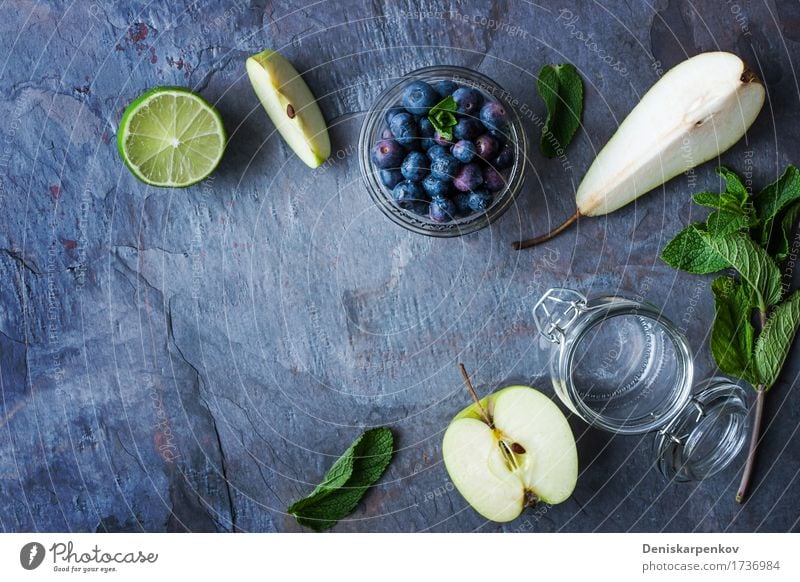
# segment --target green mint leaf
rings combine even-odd
[[[693,201],[697,204],[715,209],[720,209],[722,206],[722,199],[720,194],[704,191],[693,195]]]
[[[693,199],[697,204],[725,212],[737,215],[748,216],[752,213],[752,205],[746,189],[737,175],[733,172],[723,167],[717,167],[716,172],[726,180],[726,190],[720,194],[716,194],[711,192],[701,192],[694,195]]]
[[[352,512],[369,487],[377,481],[386,469],[393,455],[393,436],[388,428],[375,428],[367,431],[351,445],[329,471],[321,484],[308,496],[292,504],[287,510],[302,525],[318,531],[327,530]]]
[[[745,216],[749,216],[752,212],[752,205],[748,202],[743,205],[736,199],[727,193],[718,194],[710,192],[700,192],[693,196],[694,203],[734,215]]]
[[[693,224],[680,232],[666,245],[661,254],[661,259],[673,268],[697,274],[705,274],[717,272],[729,267],[730,263],[711,248],[704,238],[705,226],[701,224]]]
[[[715,237],[704,231],[701,236],[709,246],[731,266],[738,271],[742,278],[756,294],[757,306],[763,311],[780,301],[781,293],[781,275],[777,265],[764,249],[757,245],[748,235],[737,232],[723,237]]]
[[[438,103],[430,109],[429,114],[435,114],[439,111],[445,111],[453,114],[457,112],[458,106],[451,94],[449,95]]]
[[[750,319],[753,309],[750,299],[750,293],[741,283],[728,276],[720,276],[712,282],[712,289],[715,299],[715,317],[711,332],[710,344],[712,353],[720,370],[724,373],[743,378],[755,386],[758,382],[754,374],[752,359],[755,331]]]
[[[583,106],[583,83],[575,67],[569,63],[558,65],[545,65],[539,72],[537,85],[538,91],[545,103],[547,111],[547,115],[540,142],[540,149],[545,156],[550,158],[560,156],[572,140],[580,124]]]
[[[796,291],[772,312],[756,343],[754,358],[757,375],[767,389],[774,385],[777,379],[792,344],[800,322],[800,291]]]
[[[780,229],[780,237],[778,237],[770,248],[771,253],[778,263],[785,261],[789,253],[791,235],[798,225],[798,220],[800,220],[800,201],[798,201],[788,207],[782,217]]]
[[[749,227],[750,222],[747,215],[735,214],[722,210],[718,210],[709,215],[706,222],[706,230],[711,236],[718,237],[723,237]]]
[[[449,95],[430,109],[428,114],[428,118],[436,131],[448,140],[452,140],[452,129],[457,123],[455,115],[458,106],[452,96],[453,95]]]
[[[754,237],[763,247],[768,243],[773,225],[774,220],[783,209],[796,200],[800,199],[800,171],[794,166],[790,164],[779,179],[766,187],[755,197],[754,202],[756,213],[760,222],[760,228],[755,228]]]
[[[716,172],[726,181],[726,190],[723,197],[736,204],[741,208],[747,204],[749,197],[747,190],[736,173],[722,166],[716,168]]]
[[[444,128],[448,128],[456,125],[457,121],[456,117],[451,113],[447,111],[441,111],[437,112],[435,117],[438,125]]]

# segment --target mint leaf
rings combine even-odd
[[[753,309],[750,299],[750,293],[741,283],[728,276],[720,276],[712,282],[712,289],[715,299],[715,317],[712,328],[710,342],[712,353],[721,372],[742,378],[754,385],[758,383],[754,375],[751,361],[753,352],[755,331],[750,319]]]
[[[694,202],[700,205],[716,209],[722,208],[723,204],[721,195],[716,193],[704,191],[694,194],[692,198]]]
[[[697,204],[736,215],[748,215],[752,213],[752,205],[748,202],[741,204],[738,199],[724,192],[720,194],[709,192],[701,192],[693,195],[693,201]]]
[[[736,270],[756,294],[757,306],[763,311],[780,301],[781,291],[781,274],[776,264],[766,251],[755,243],[746,234],[736,233],[723,237],[712,237],[708,232],[700,234],[706,243],[720,256]]]
[[[748,201],[749,195],[745,187],[736,173],[722,166],[716,168],[716,172],[726,181],[726,190],[722,195],[723,199],[736,204],[740,208],[744,207]]]
[[[774,385],[787,356],[800,322],[800,291],[796,291],[772,312],[765,327],[761,333],[756,343],[754,359],[757,375],[767,389]]]
[[[749,219],[747,215],[735,214],[722,210],[718,210],[709,215],[706,222],[706,230],[711,236],[718,237],[723,237],[748,227],[750,223]]]
[[[800,199],[800,171],[794,166],[790,164],[779,179],[766,187],[755,197],[754,202],[756,212],[761,225],[753,236],[764,246],[768,243],[774,220],[783,209],[796,200]]]
[[[453,140],[452,129],[457,123],[455,115],[458,107],[452,95],[449,95],[429,110],[428,118],[436,131],[448,140]]]
[[[790,245],[790,239],[793,232],[797,226],[800,219],[800,200],[788,207],[781,220],[780,232],[780,236],[771,247],[771,253],[777,262],[781,263],[788,257]]]
[[[538,91],[545,103],[547,111],[547,117],[543,127],[540,143],[540,149],[545,156],[550,158],[560,156],[572,140],[580,124],[583,105],[583,83],[575,67],[570,64],[561,64],[557,65],[545,65],[539,72],[537,84]]]
[[[674,268],[697,274],[706,274],[720,271],[729,267],[730,263],[713,250],[706,241],[704,237],[705,231],[705,226],[701,224],[693,224],[680,232],[665,246],[660,256],[663,261]]]
[[[292,504],[287,510],[302,525],[318,531],[326,530],[351,513],[363,496],[368,488],[378,480],[388,465],[393,455],[393,436],[388,428],[375,428],[367,431],[352,444],[328,472],[320,485],[308,496]]]
[[[733,172],[724,167],[717,167],[716,172],[726,180],[726,190],[720,194],[716,194],[711,192],[701,192],[694,195],[693,199],[697,204],[713,208],[717,210],[737,215],[748,216],[752,213],[752,205],[746,189],[737,175]]]

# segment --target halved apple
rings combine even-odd
[[[445,432],[443,443],[443,454],[445,465],[455,487],[475,510],[491,521],[506,522],[515,519],[524,509],[541,501],[551,504],[561,503],[570,496],[576,485],[578,468],[576,444],[567,420],[553,401],[539,391],[527,386],[510,386],[490,395],[460,412],[453,420]]]
[[[313,94],[301,76],[289,61],[273,50],[266,50],[248,58],[246,62],[247,72],[254,89],[267,113],[286,142],[304,163],[315,169],[330,156],[331,147],[326,122]]]

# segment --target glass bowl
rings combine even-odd
[[[373,201],[384,214],[395,223],[415,233],[436,237],[455,237],[471,233],[486,227],[500,217],[512,204],[524,183],[524,168],[527,150],[527,142],[520,118],[513,105],[517,101],[494,81],[484,75],[462,67],[444,65],[422,68],[407,74],[400,81],[383,92],[376,100],[368,112],[360,133],[358,148],[361,174]],[[381,183],[379,175],[380,170],[373,166],[370,157],[371,148],[380,139],[380,135],[385,126],[385,114],[388,109],[399,104],[406,85],[419,79],[430,83],[443,80],[452,81],[460,85],[472,87],[482,93],[484,97],[500,102],[507,112],[508,125],[504,138],[514,149],[514,164],[502,172],[506,182],[505,188],[495,192],[493,202],[488,209],[444,223],[437,223],[427,217],[399,207],[393,201],[390,190]]]

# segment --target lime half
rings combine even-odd
[[[216,168],[224,152],[226,141],[226,136],[220,115],[209,103],[199,96],[185,89],[173,87],[158,87],[143,94],[128,106],[121,120],[117,138],[118,149],[124,162],[136,177],[147,184],[164,187],[185,187],[203,180]]]

